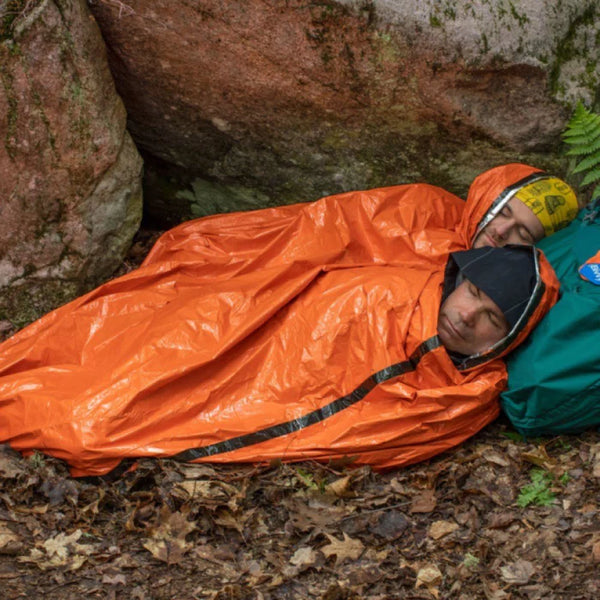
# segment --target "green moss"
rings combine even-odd
[[[484,32],[482,32],[481,37],[481,50],[483,54],[487,54],[489,52],[490,48],[487,36]]]
[[[516,8],[513,3],[514,2],[510,2],[510,11],[513,18],[518,22],[521,27],[524,27],[528,22],[529,24],[529,19],[527,15],[523,13],[524,14],[519,14]]]
[[[0,9],[0,41],[13,39],[15,28],[20,19],[27,16],[31,12],[39,5],[40,0],[7,0]]]
[[[12,73],[9,72],[7,66],[3,64],[0,67],[0,75],[5,92],[8,104],[8,111],[6,115],[6,123],[5,148],[9,157],[14,160],[16,153],[16,138],[18,114],[18,97],[13,88],[14,79]]]
[[[576,39],[579,34],[578,30],[582,26],[593,24],[595,20],[597,9],[595,5],[590,5],[580,16],[571,22],[568,30],[562,40],[557,44],[554,61],[549,76],[549,86],[553,95],[557,95],[564,92],[564,84],[560,84],[560,77],[562,66],[567,62],[578,56],[579,52],[575,43]]]
[[[443,25],[442,24],[441,20],[439,19],[437,15],[430,14],[429,18],[429,22],[430,26],[435,28],[439,28]]]
[[[41,120],[46,130],[50,147],[54,155],[57,156],[56,144],[56,140],[52,131],[50,122],[44,110],[43,104],[40,96],[37,90],[33,90],[32,95],[33,103],[37,110]]]
[[[456,14],[456,10],[451,6],[446,6],[443,11],[445,17],[451,20],[455,20],[457,15]]]
[[[0,301],[0,320],[6,320],[11,322],[15,328],[19,329],[27,325],[49,311],[69,301],[79,295],[85,290],[76,282],[58,280],[48,281],[42,281],[30,279],[22,283],[1,288]]]

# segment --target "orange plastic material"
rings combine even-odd
[[[383,468],[413,463],[432,456],[466,439],[498,416],[498,396],[507,381],[504,363],[498,358],[460,372],[435,340],[446,253],[464,248],[499,186],[487,181],[489,196],[477,196],[473,207],[441,189],[426,185],[401,186],[339,195],[308,204],[212,217],[187,223],[163,235],[141,268],[106,284],[47,315],[0,345],[0,440],[25,453],[37,450],[67,460],[75,476],[105,474],[127,457],[168,457],[207,462],[240,462],[325,460],[349,457],[356,463]],[[558,284],[549,264],[540,256],[541,275],[547,287],[526,328],[506,351],[518,344],[556,300]]]

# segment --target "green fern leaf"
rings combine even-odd
[[[578,127],[571,129],[563,134],[563,139],[568,143],[578,143],[578,140],[582,139],[587,143],[588,141],[592,141],[600,137],[600,117],[596,120],[591,120],[582,127]]]
[[[590,118],[576,122],[569,122],[568,126],[568,130],[563,133],[563,137],[568,138],[583,134],[588,134],[597,135],[600,127],[600,115],[591,115]]]
[[[575,173],[580,173],[586,171],[595,167],[600,164],[600,152],[595,152],[578,163],[572,172]]]
[[[596,181],[600,180],[600,168],[598,168],[591,171],[590,171],[584,178],[580,185],[583,187],[592,183]]]
[[[592,144],[588,145],[574,147],[569,149],[566,153],[567,156],[577,156],[582,155],[591,154],[599,150],[600,150],[600,136]]]
[[[567,125],[567,129],[563,132],[562,136],[567,144],[588,143],[594,141],[600,134],[600,115],[588,111],[580,101],[577,105],[573,116]]]

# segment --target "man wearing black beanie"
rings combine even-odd
[[[527,308],[531,305],[536,287],[536,274],[535,255],[525,246],[508,246],[503,249],[499,248],[485,247],[451,254],[446,271],[444,294],[438,318],[438,332],[440,340],[457,363],[464,358],[487,352],[506,338],[509,332],[513,338],[522,328],[528,313]]]

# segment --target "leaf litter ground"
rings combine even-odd
[[[597,432],[539,440],[522,441],[502,418],[457,449],[412,467],[381,473],[340,464],[320,465],[316,463],[226,466],[184,464],[169,460],[142,460],[120,477],[72,479],[63,462],[39,455],[23,458],[6,447],[0,447],[0,586],[2,599],[78,599],[85,598],[151,600],[278,600],[312,598],[323,600],[452,599],[464,600],[591,599],[600,598],[600,436]],[[156,235],[145,233],[138,239],[120,272],[136,267]]]

